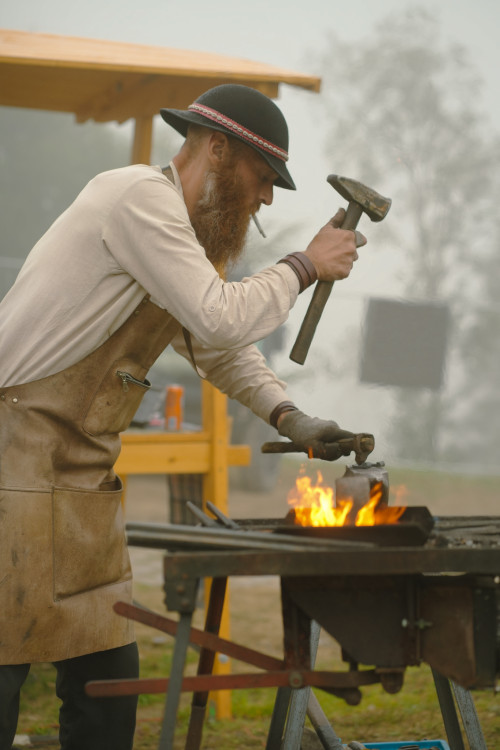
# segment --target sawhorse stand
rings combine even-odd
[[[185,604],[194,600],[197,591],[186,588],[194,583],[192,578],[177,587],[179,623],[139,607],[119,603],[114,607],[118,613],[151,626],[175,636],[175,640],[170,679],[128,680],[90,683],[88,693],[95,695],[110,695],[166,692],[165,708],[159,746],[159,750],[173,750],[177,714],[181,691],[193,692],[191,713],[185,750],[199,750],[201,742],[209,690],[256,687],[279,686],[265,750],[299,750],[307,714],[322,745],[325,750],[360,750],[364,746],[356,741],[344,746],[336,734],[311,689],[310,685],[335,684],[335,674],[313,672],[321,627],[312,620],[310,632],[310,670],[300,673],[310,684],[294,690],[290,670],[285,669],[282,661],[218,637],[226,589],[227,577],[213,579],[204,631],[191,628],[193,608]],[[454,700],[458,706],[470,750],[487,750],[480,724],[470,692],[452,683],[437,673],[433,672],[438,697],[449,745],[451,750],[466,750],[463,739]],[[216,651],[266,670],[265,674],[245,675],[211,675]],[[201,646],[196,677],[183,677],[189,643]],[[366,684],[373,682],[368,671]]]

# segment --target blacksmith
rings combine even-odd
[[[147,388],[146,373],[167,344],[194,361],[210,382],[305,448],[352,436],[334,422],[308,417],[289,401],[282,381],[268,367],[254,344],[284,323],[300,292],[317,280],[337,280],[347,277],[357,256],[354,232],[339,229],[343,211],[319,231],[303,253],[294,253],[240,282],[226,282],[226,268],[240,255],[252,214],[272,203],[274,187],[296,189],[287,167],[288,129],[282,113],[272,101],[255,90],[237,85],[221,85],[203,94],[185,111],[162,109],[163,119],[187,138],[168,168],[136,165],[103,173],[93,179],[32,249],[14,285],[0,307],[0,666],[0,748],[10,748],[16,731],[20,689],[33,662],[53,662],[57,669],[56,693],[61,700],[60,739],[63,750],[130,750],[133,744],[136,698],[87,699],[83,687],[88,680],[138,676],[137,648],[131,623],[111,609],[117,600],[131,600],[131,572],[120,507],[121,482],[112,469],[119,452],[119,433],[127,428]]]

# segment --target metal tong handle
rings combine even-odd
[[[354,451],[357,453],[369,454],[373,451],[375,444],[374,438],[372,434],[361,433],[351,438],[347,438],[336,441],[341,449],[349,452]],[[269,454],[280,453],[304,452],[304,448],[290,441],[277,441],[275,442],[266,442],[261,447],[261,452]]]

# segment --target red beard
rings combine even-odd
[[[207,256],[222,277],[226,276],[228,268],[236,263],[244,249],[251,215],[259,210],[259,206],[250,207],[246,204],[244,190],[236,179],[233,159],[216,171],[211,171],[207,174],[201,197],[196,204],[191,221],[198,240],[205,250]]]

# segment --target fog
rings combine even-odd
[[[363,218],[360,227],[369,239],[349,279],[335,285],[304,366],[290,362],[288,355],[312,295],[309,290],[301,296],[286,325],[284,339],[271,359],[274,367],[289,383],[290,395],[305,412],[337,420],[345,429],[374,432],[377,439],[376,459],[395,464],[431,465],[456,471],[498,474],[493,442],[498,445],[500,410],[495,393],[497,367],[488,358],[500,352],[498,299],[484,274],[476,274],[467,257],[467,249],[498,272],[498,226],[485,204],[493,195],[481,195],[477,207],[490,223],[470,228],[472,217],[460,224],[470,204],[465,186],[490,180],[488,159],[448,162],[449,175],[439,171],[441,154],[467,134],[455,131],[452,117],[449,138],[433,157],[431,152],[432,135],[418,164],[426,164],[426,180],[443,206],[457,202],[456,212],[447,214],[448,228],[443,230],[444,214],[430,207],[417,214],[412,208],[417,200],[416,181],[407,179],[381,136],[393,129],[405,148],[420,141],[408,138],[416,119],[404,120],[405,103],[383,112],[375,123],[379,91],[369,90],[355,109],[364,81],[346,83],[341,59],[328,60],[330,47],[355,55],[373,45],[370,74],[373,78],[386,62],[388,46],[377,48],[373,40],[383,39],[383,26],[413,7],[429,11],[444,49],[463,46],[466,64],[457,52],[448,76],[460,85],[452,92],[445,77],[437,82],[450,98],[450,113],[471,110],[478,119],[472,151],[496,156],[500,126],[500,97],[497,84],[500,5],[494,0],[441,0],[416,4],[402,0],[353,0],[348,4],[334,0],[255,2],[248,7],[226,0],[183,2],[112,0],[75,5],[59,0],[21,0],[1,9],[0,27],[201,50],[248,58],[324,77],[320,95],[282,86],[278,103],[290,124],[291,140],[289,167],[298,187],[297,193],[277,190],[273,206],[260,211],[268,239],[264,241],[252,229],[249,249],[251,269],[257,269],[291,251],[303,249],[316,230],[345,202],[325,181],[332,171],[358,179],[393,199],[392,209],[381,225]],[[77,190],[86,173],[76,152],[92,129],[103,129],[117,143],[113,159],[126,163],[131,143],[131,126],[76,126],[68,116],[15,111],[10,113],[0,110],[3,131],[0,156],[4,167],[2,225],[11,221],[13,201],[24,207],[17,221],[18,246],[13,239],[1,248],[3,280],[12,278],[17,259],[27,252],[63,198]],[[42,141],[41,127],[50,128],[56,117],[63,121],[72,145],[64,149],[64,162],[72,188],[60,185],[61,173],[54,154],[39,173],[36,148],[26,148],[26,158],[14,139],[23,126]],[[153,162],[162,162],[179,143],[175,136],[166,136],[163,123],[156,123]],[[407,91],[409,113],[414,91],[421,86],[423,98],[434,71],[408,64],[412,89]],[[395,328],[384,318],[380,328],[366,326],[374,320],[374,298],[401,304],[392,316]],[[35,175],[48,208],[44,215],[29,201],[23,187]],[[416,258],[432,247],[435,259],[441,257],[438,241],[450,266],[436,271],[433,259],[420,274]],[[419,345],[426,365],[434,366],[434,381],[409,361]],[[4,177],[12,168],[8,155],[16,153],[15,171],[20,184],[14,192]],[[405,330],[402,318],[418,304],[422,304],[422,329],[415,317]],[[421,281],[439,271],[440,287],[430,291]],[[483,364],[483,381],[464,352],[468,349]],[[383,375],[372,358],[382,351],[381,364],[397,360]],[[415,379],[401,373],[395,378],[398,355]],[[482,294],[490,314],[483,315],[476,304]],[[439,324],[431,316],[441,304],[445,309]],[[466,71],[474,73],[476,83],[466,86]],[[422,415],[440,415],[439,425]],[[350,126],[340,127],[345,116],[350,116]],[[495,180],[490,189],[500,197]]]

